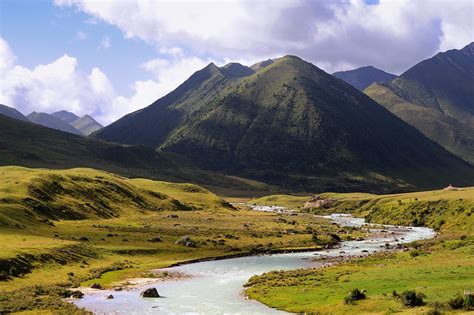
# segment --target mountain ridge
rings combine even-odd
[[[198,71],[172,92],[145,108],[122,118],[94,134],[95,138],[124,143],[139,143],[164,151],[175,152],[186,156],[200,167],[262,180],[273,184],[297,182],[302,187],[312,187],[316,181],[314,175],[339,177],[344,184],[331,186],[328,179],[326,189],[341,189],[343,185],[351,186],[355,178],[384,178],[393,185],[402,182],[406,185],[443,185],[448,178],[461,180],[460,170],[472,171],[468,164],[456,158],[365,95],[313,65],[296,56],[290,55],[274,59],[272,63],[250,75],[237,78],[227,75],[213,63]],[[426,173],[425,179],[414,178]],[[441,172],[442,176],[436,177],[434,172]],[[441,169],[452,169],[449,174]]]

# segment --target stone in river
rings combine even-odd
[[[141,293],[141,296],[147,298],[159,298],[160,296],[156,288],[149,288],[147,289]]]

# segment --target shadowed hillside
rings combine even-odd
[[[123,143],[143,144],[163,151],[174,152],[187,156],[199,167],[257,179],[274,184],[301,189],[326,190],[372,190],[415,189],[423,187],[442,187],[451,182],[470,184],[474,179],[473,168],[453,156],[357,90],[298,57],[288,56],[266,63],[264,68],[256,66],[257,72],[248,71],[244,77],[228,76],[226,69],[211,64],[194,74],[174,91],[147,107],[124,117],[94,134],[97,138]]]

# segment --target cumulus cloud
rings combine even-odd
[[[122,30],[126,37],[137,37],[164,49],[179,47],[198,55],[207,54],[216,58],[247,59],[264,58],[277,53],[298,55],[332,71],[337,69],[370,64],[395,72],[400,72],[422,59],[429,57],[440,49],[460,48],[474,39],[474,3],[470,0],[416,0],[381,0],[375,5],[368,5],[362,0],[343,0],[323,1],[301,0],[282,0],[270,2],[261,0],[228,0],[216,2],[197,1],[191,2],[150,0],[120,1],[70,0],[54,0],[57,5],[75,7],[96,18],[116,26]]]
[[[96,66],[88,73],[81,72],[78,68],[78,60],[74,57],[65,55],[50,63],[39,65],[31,69],[15,63],[15,57],[8,44],[4,39],[0,38],[0,103],[14,107],[23,113],[28,114],[33,111],[49,113],[63,109],[74,112],[79,115],[90,114],[104,124],[110,123],[126,114],[150,104],[176,87],[194,72],[203,67],[211,61],[197,58],[153,59],[139,66],[150,73],[152,79],[133,82],[133,94],[129,96],[118,95],[107,75]]]

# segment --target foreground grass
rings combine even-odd
[[[414,243],[410,251],[379,255],[323,269],[311,269],[280,272],[276,271],[251,278],[247,285],[246,292],[250,298],[256,299],[270,306],[292,312],[331,314],[386,314],[390,313],[413,314],[424,314],[435,309],[446,313],[463,312],[451,310],[446,302],[465,291],[474,289],[474,235],[473,231],[474,197],[474,189],[468,188],[461,191],[436,191],[391,195],[349,194],[323,194],[322,198],[333,199],[331,205],[323,209],[312,209],[316,213],[337,212],[349,212],[367,217],[371,222],[389,224],[413,224],[429,226],[441,231],[438,239]],[[410,308],[404,307],[392,294],[393,290],[399,292],[412,289],[425,294],[427,305],[420,307]],[[367,299],[344,305],[344,297],[354,288],[366,291]]]
[[[265,252],[278,249],[316,248],[332,241],[330,236],[340,229],[309,213],[294,215],[266,213],[236,209],[219,197],[203,188],[195,185],[160,182],[141,179],[128,179],[108,173],[89,169],[75,169],[58,171],[12,167],[0,167],[2,178],[0,185],[0,244],[0,313],[5,312],[36,310],[60,310],[71,313],[74,307],[62,300],[68,288],[96,283],[106,287],[112,287],[128,278],[142,276],[149,270],[188,260],[237,254]],[[361,232],[349,230],[340,237],[346,239],[361,237]],[[192,239],[192,246],[185,246],[175,242],[187,235]],[[323,242],[316,246],[312,239],[313,231],[322,236]]]
[[[317,269],[301,270],[282,272],[273,272],[252,278],[248,283],[247,295],[252,298],[257,299],[267,305],[292,312],[319,312],[324,314],[385,313],[389,312],[423,313],[431,308],[430,304],[437,302],[443,304],[452,298],[473,286],[474,272],[474,238],[467,241],[452,243],[445,248],[440,245],[422,250],[419,256],[413,257],[407,252],[388,255],[381,255],[321,270]],[[425,294],[428,305],[424,307],[408,309],[392,296],[393,290],[398,292],[414,289]],[[344,297],[354,288],[365,289],[368,298],[351,305],[343,304]]]

